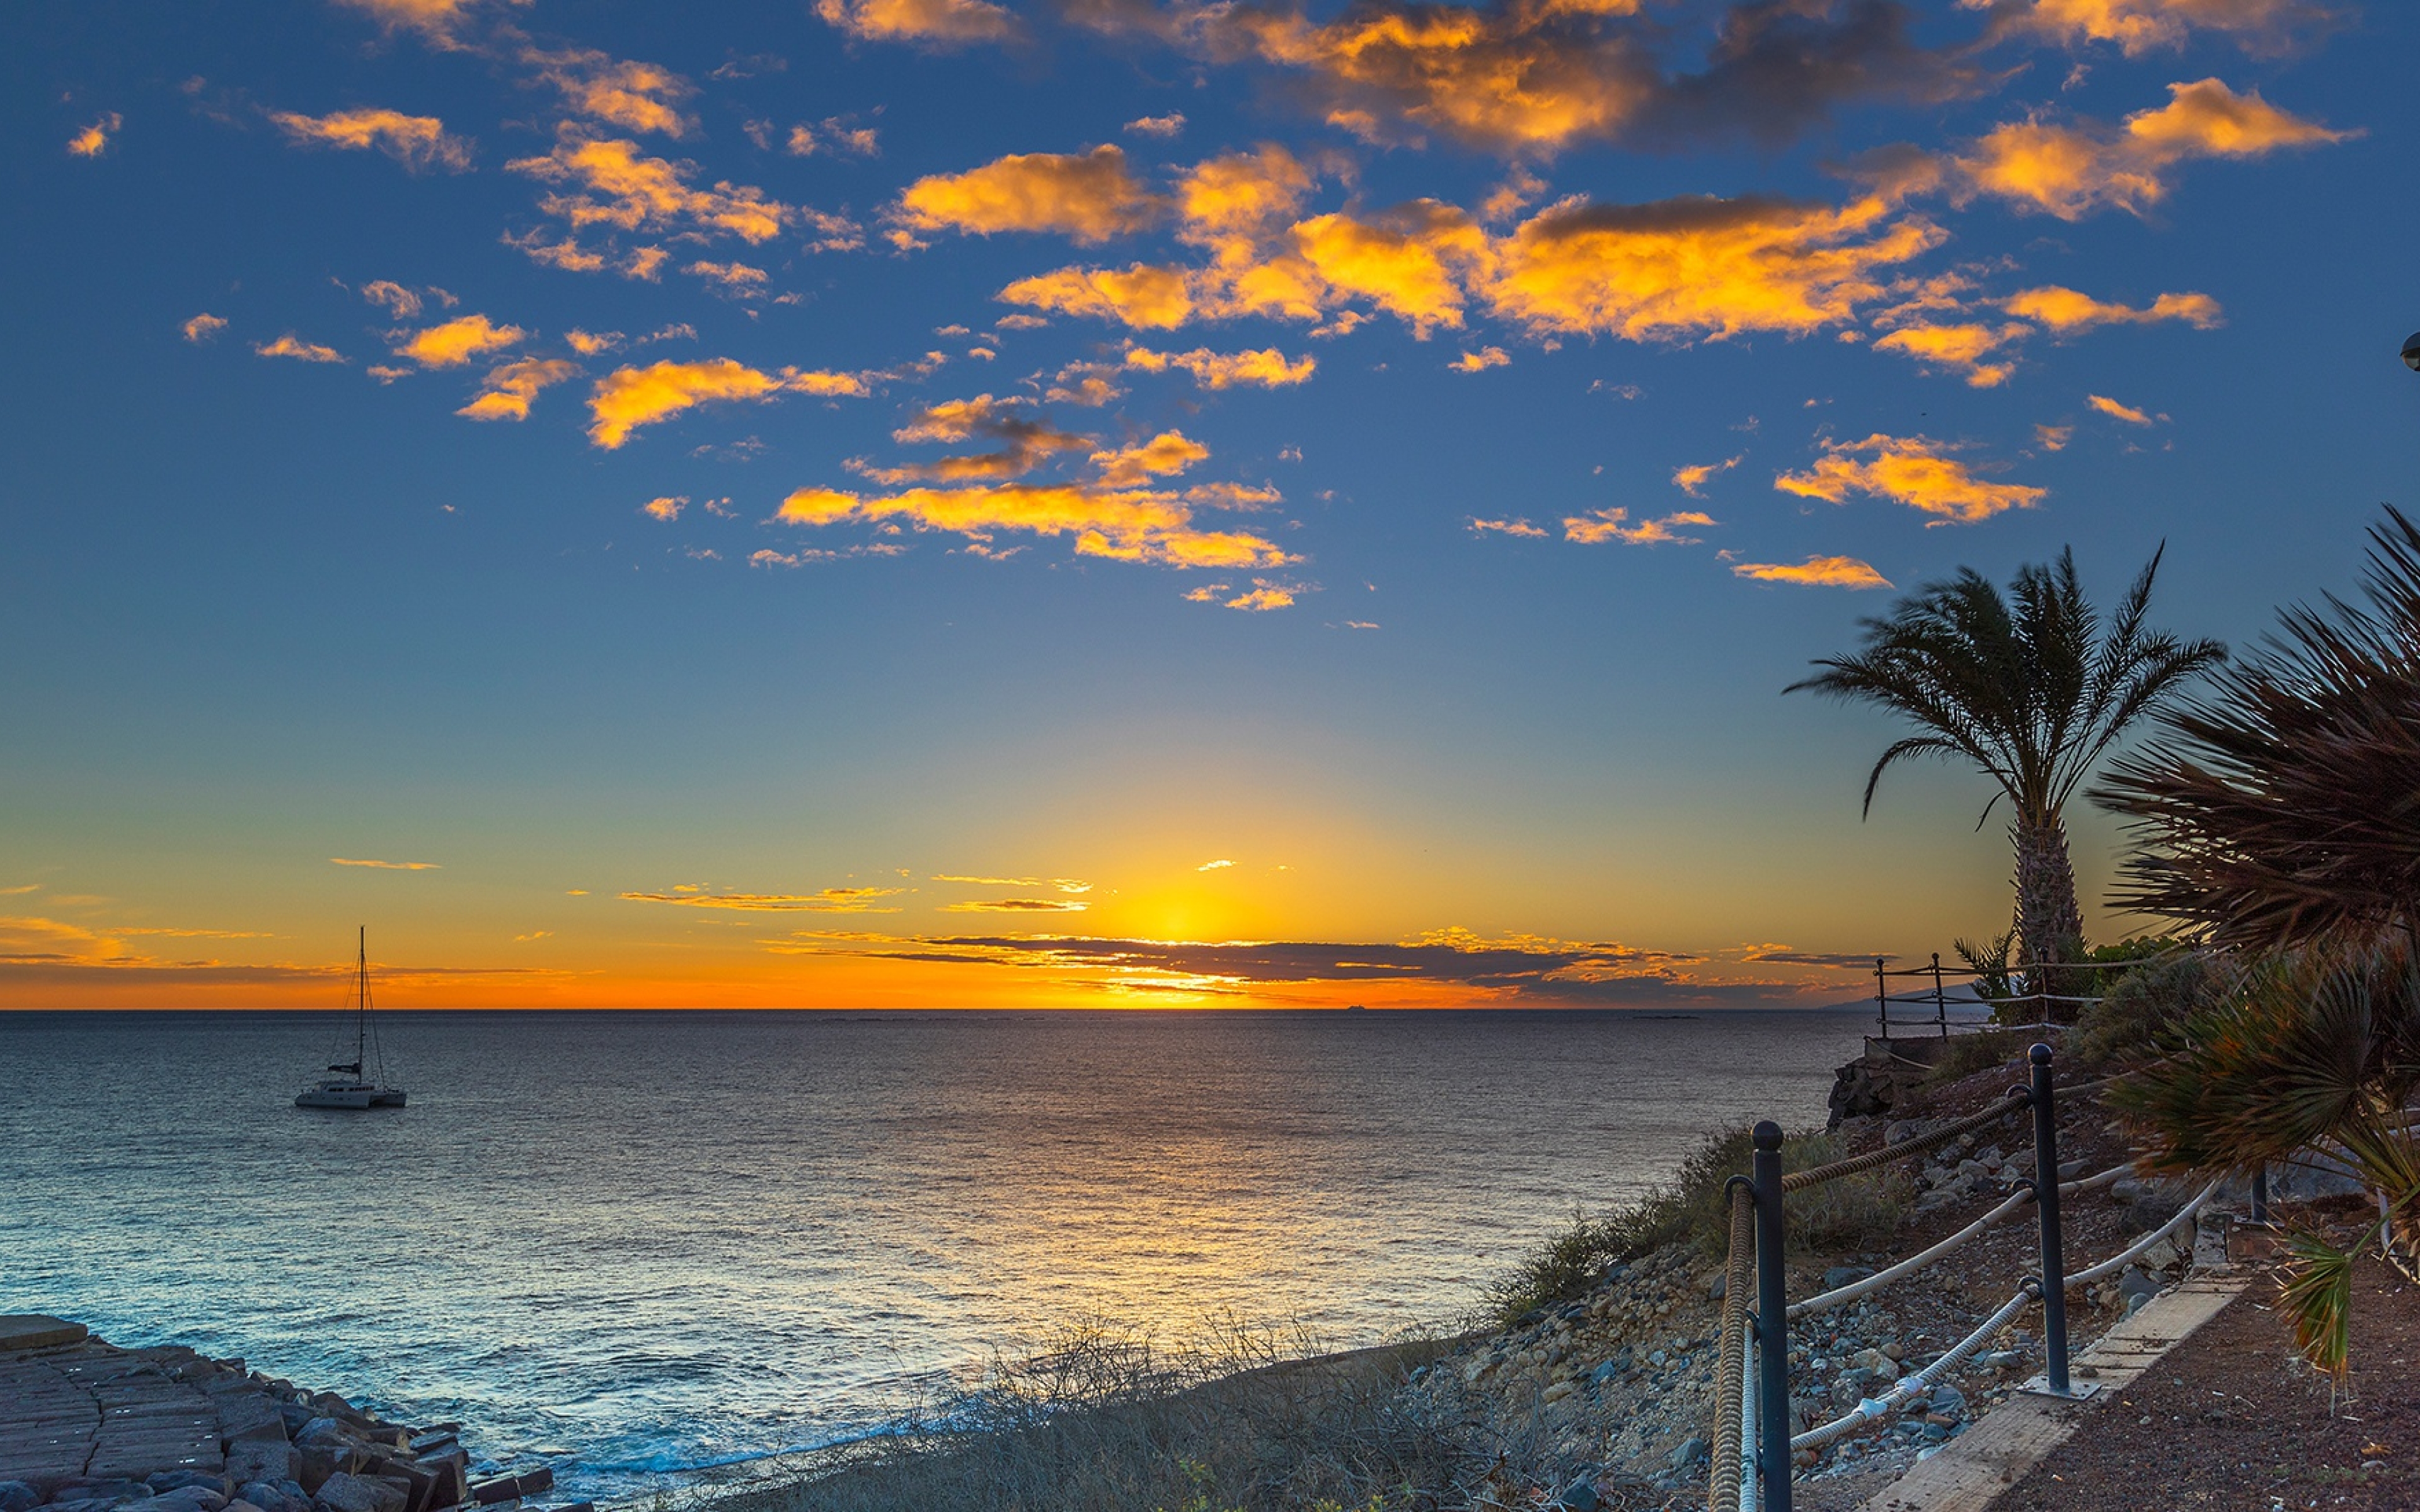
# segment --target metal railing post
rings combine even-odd
[[[1786,1274],[1784,1269],[1784,1230],[1782,1131],[1776,1123],[1765,1119],[1754,1127],[1752,1174],[1756,1201],[1758,1302],[1760,1458],[1763,1512],[1790,1512],[1792,1470]]]
[[[1939,1037],[1946,1040],[1947,1034],[1946,998],[1943,982],[1943,972],[1938,952],[1932,952],[1931,957],[1931,970]]]
[[[1888,1000],[1885,966],[1885,958],[1876,958],[1875,966],[1878,1017],[1882,1040],[1889,1041]]]
[[[2252,1184],[2250,1224],[2264,1227],[2269,1226],[2269,1208],[2270,1196],[2268,1165],[2264,1162],[2256,1166]]]
[[[2059,1206],[2059,1177],[2053,1076],[2053,1050],[2045,1043],[2035,1043],[2030,1050],[2031,1073],[2030,1099],[2034,1122],[2035,1149],[2034,1196],[2040,1218],[2042,1302],[2044,1313],[2046,1383],[2051,1395],[2071,1396],[2064,1271]]]

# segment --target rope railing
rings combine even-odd
[[[2053,1396],[2070,1396],[2065,1293],[2121,1269],[2190,1219],[2217,1189],[2215,1182],[2158,1230],[2109,1260],[2071,1276],[2064,1272],[2059,1218],[2060,1197],[2111,1184],[2132,1168],[2131,1161],[2082,1180],[2059,1181],[2052,1049],[2038,1043],[2030,1051],[2031,1078],[1993,1105],[1880,1149],[1790,1174],[1781,1169],[1782,1131],[1769,1119],[1754,1128],[1754,1176],[1734,1176],[1727,1185],[1731,1217],[1716,1378],[1707,1507],[1715,1512],[1790,1512],[1792,1455],[1826,1444],[1926,1393],[2030,1305],[2040,1302],[2045,1349],[2044,1389]],[[1787,1337],[1792,1319],[1827,1312],[1921,1272],[2030,1205],[2036,1209],[2040,1229],[2040,1272],[1949,1350],[1838,1419],[1791,1437]],[[1781,1236],[1785,1196],[1929,1152],[2008,1119],[2022,1107],[2033,1113],[2034,1171],[2020,1190],[1954,1234],[1885,1270],[1792,1304],[1785,1297]],[[1759,1297],[1752,1313],[1745,1295],[1752,1276]],[[2097,1089],[2097,1082],[2064,1089],[2070,1094]]]

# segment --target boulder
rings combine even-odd
[[[313,1505],[320,1512],[406,1512],[406,1493],[396,1486],[380,1479],[340,1472],[329,1477],[313,1495]]]
[[[239,1499],[258,1507],[261,1512],[310,1512],[310,1499],[299,1483],[290,1479],[249,1482],[239,1487]]]
[[[22,1481],[0,1481],[0,1512],[25,1512],[39,1503],[40,1498],[31,1486]]]
[[[300,1481],[302,1454],[281,1437],[275,1440],[239,1440],[230,1445],[225,1459],[226,1473],[238,1486],[254,1481]]]
[[[1593,1477],[1589,1474],[1581,1474],[1556,1495],[1555,1504],[1568,1512],[1595,1512],[1601,1503]]]

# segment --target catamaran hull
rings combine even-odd
[[[318,1090],[305,1090],[296,1096],[294,1105],[298,1107],[349,1110],[365,1110],[375,1104],[373,1094],[365,1089]]]

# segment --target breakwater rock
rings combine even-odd
[[[240,1359],[215,1360],[182,1347],[127,1350],[91,1336],[82,1325],[44,1316],[0,1316],[0,1512],[520,1512],[522,1501],[551,1490],[551,1470],[473,1480],[474,1462],[453,1423],[417,1428],[380,1421],[333,1392],[315,1392],[251,1369]],[[594,1512],[585,1503],[550,1512]]]

